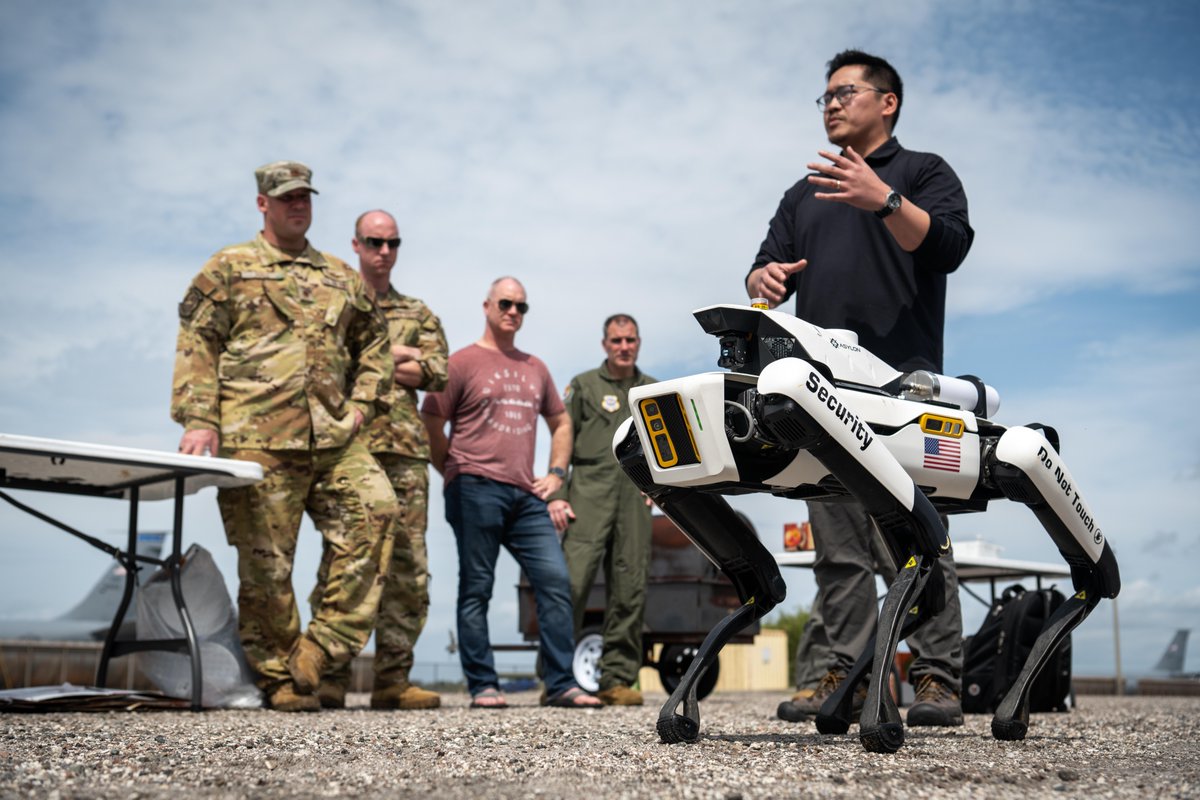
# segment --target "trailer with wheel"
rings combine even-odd
[[[656,669],[665,689],[670,693],[677,687],[708,631],[741,604],[733,585],[687,538],[669,518],[655,514],[652,526],[651,561],[648,574],[643,632],[644,664]],[[582,688],[593,692],[599,689],[599,663],[602,650],[602,629],[605,606],[605,589],[601,573],[591,589],[581,634],[576,644],[573,662],[575,678]],[[522,573],[518,588],[519,609],[518,618],[519,628],[527,648],[536,648],[539,634],[532,588]],[[702,698],[711,693],[719,677],[719,663],[715,661],[697,685],[697,697]],[[731,641],[750,644],[760,629],[756,621]]]

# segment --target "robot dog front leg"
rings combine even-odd
[[[732,582],[743,605],[710,631],[677,687],[661,710],[657,725],[661,740],[669,744],[696,740],[699,735],[699,711],[696,688],[698,681],[730,639],[749,624],[770,612],[786,595],[786,586],[775,560],[758,539],[752,527],[730,507],[723,497],[686,488],[655,485],[650,477],[641,443],[632,427],[628,427],[625,436],[617,442],[614,451],[619,463],[629,477]]]

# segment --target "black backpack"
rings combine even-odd
[[[964,657],[962,707],[966,713],[993,713],[1015,681],[1047,619],[1065,600],[1064,595],[1054,588],[1027,591],[1017,583],[1007,588],[992,606],[977,633],[964,641]],[[1071,641],[1069,635],[1053,654],[1030,688],[1030,712],[1066,711],[1071,681]]]

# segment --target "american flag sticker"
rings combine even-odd
[[[924,468],[955,472],[960,472],[961,454],[961,445],[959,441],[925,436],[924,441],[924,459],[923,464]]]

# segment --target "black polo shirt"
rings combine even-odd
[[[881,220],[872,213],[840,202],[813,199],[812,193],[828,191],[801,180],[784,194],[751,271],[772,262],[788,263],[807,258],[809,266],[788,278],[788,297],[795,293],[795,315],[821,327],[855,330],[861,345],[900,371],[927,369],[942,371],[946,275],[958,268],[968,253],[975,233],[969,225],[966,194],[955,172],[937,155],[905,150],[893,136],[865,159],[884,182],[931,215],[931,226],[923,243],[911,254],[902,250]]]

